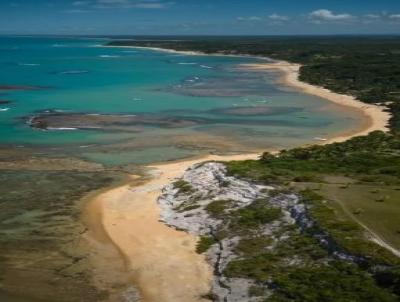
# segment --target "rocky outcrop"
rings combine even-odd
[[[340,259],[355,262],[357,258],[348,254],[333,242],[327,234],[319,230],[315,223],[309,216],[307,212],[307,207],[302,201],[301,197],[296,194],[288,192],[279,192],[275,187],[257,184],[231,176],[227,175],[226,167],[221,163],[213,162],[206,162],[189,168],[180,180],[165,187],[158,201],[161,208],[161,218],[166,224],[198,236],[204,236],[215,239],[215,243],[211,245],[206,252],[207,259],[214,270],[214,280],[212,288],[212,295],[215,296],[215,301],[228,302],[239,302],[246,301],[251,302],[262,301],[257,297],[252,297],[248,294],[250,289],[254,284],[253,280],[240,278],[228,278],[224,275],[224,271],[230,261],[234,260],[239,256],[235,253],[235,249],[242,237],[233,233],[218,240],[217,232],[223,228],[224,219],[209,212],[208,207],[211,203],[218,201],[229,201],[229,209],[224,212],[225,216],[232,212],[245,207],[257,200],[264,202],[270,208],[280,209],[281,217],[260,227],[259,232],[272,240],[268,248],[273,250],[278,243],[290,239],[286,227],[295,225],[298,233],[313,231],[312,235],[335,257]],[[301,260],[293,256],[285,260],[288,266],[301,264]]]
[[[264,233],[272,233],[274,228],[279,228],[281,223],[296,223],[291,216],[289,208],[296,205],[298,201],[297,196],[291,194],[284,202],[270,196],[270,191],[275,189],[270,186],[259,185],[227,175],[225,166],[221,163],[207,162],[190,168],[184,175],[182,179],[187,185],[184,194],[174,183],[167,186],[163,189],[163,194],[159,197],[158,202],[162,210],[161,217],[165,223],[176,228],[181,229],[196,235],[212,237],[222,221],[210,215],[205,209],[211,202],[219,200],[229,200],[231,209],[240,209],[261,198],[271,200],[271,206],[285,209],[282,221],[265,226]],[[239,278],[227,278],[222,274],[229,262],[237,257],[233,250],[241,238],[228,236],[211,246],[206,253],[208,261],[214,268],[215,277],[211,293],[216,297],[216,301],[227,301],[231,302],[248,301],[258,301],[258,298],[248,296],[249,288],[254,285],[252,280]]]

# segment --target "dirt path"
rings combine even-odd
[[[349,211],[348,210],[341,202],[338,202],[338,203],[342,209],[346,214],[363,228],[368,234],[369,240],[370,240],[384,248],[388,250],[398,257],[400,257],[400,250],[397,249],[391,245],[383,239],[375,232],[362,222]]]

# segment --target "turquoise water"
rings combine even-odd
[[[143,163],[179,158],[202,152],[250,151],[255,149],[289,147],[312,141],[316,137],[325,137],[356,126],[360,117],[318,98],[300,93],[281,86],[276,82],[277,74],[262,74],[235,70],[237,64],[258,62],[259,59],[216,56],[190,56],[150,50],[100,47],[106,40],[84,39],[37,38],[2,38],[0,40],[0,86],[37,86],[42,89],[28,90],[0,90],[0,100],[11,100],[10,104],[0,104],[0,144],[11,144],[21,148],[44,147],[48,150],[76,155],[107,164]],[[154,124],[132,125],[99,129],[51,130],[45,131],[32,128],[26,123],[31,118],[47,110],[61,112],[65,114],[96,114],[135,115],[161,119],[179,119],[189,123],[176,127]]]

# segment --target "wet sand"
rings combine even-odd
[[[271,63],[249,64],[242,64],[239,68],[255,71],[266,71],[277,70],[282,72],[282,83],[293,88],[300,89],[302,92],[323,98],[343,107],[344,110],[356,110],[362,113],[365,118],[358,126],[343,133],[336,134],[332,137],[328,137],[326,143],[338,142],[342,142],[356,136],[366,135],[371,132],[376,130],[385,131],[385,132],[389,130],[388,125],[389,125],[390,113],[385,111],[385,107],[377,105],[364,103],[356,99],[355,97],[336,93],[324,88],[312,85],[299,80],[299,72],[301,65],[282,61]]]
[[[236,160],[257,159],[260,154],[243,154],[245,155],[221,156],[210,155],[205,157],[164,164],[147,166],[151,172],[151,179],[138,185],[131,185],[127,184],[99,195],[91,201],[91,208],[101,213],[101,224],[106,234],[124,257],[129,281],[138,289],[145,302],[188,302],[209,301],[203,297],[210,291],[212,276],[212,268],[208,265],[204,256],[196,253],[195,249],[198,238],[181,231],[171,228],[159,221],[160,209],[156,201],[163,187],[182,175],[186,169],[194,164],[209,160],[231,161]],[[361,110],[364,114],[366,120],[360,122],[360,126],[345,133],[340,133],[333,137],[321,139],[318,143],[323,144],[335,142],[341,142],[355,136],[364,135],[375,130],[388,131],[387,123],[390,116],[382,107],[362,103],[350,96],[337,94],[325,89],[304,83],[298,80],[299,65],[283,62],[264,64],[247,64],[240,67],[258,71],[273,70],[279,70],[283,72],[283,79],[286,84],[302,90],[307,93],[321,97],[343,106],[344,110]]]
[[[160,209],[156,201],[163,187],[182,175],[186,169],[194,164],[209,160],[235,160],[256,159],[259,154],[250,154],[246,155],[220,156],[212,155],[201,158],[149,166],[152,175],[151,179],[135,186],[128,184],[118,187],[99,195],[91,201],[91,211],[101,211],[101,223],[107,235],[118,248],[125,260],[128,279],[139,291],[145,302],[186,302],[209,301],[201,297],[210,291],[212,276],[212,269],[208,264],[204,256],[196,253],[195,249],[198,238],[181,231],[176,230],[159,221]]]

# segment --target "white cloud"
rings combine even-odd
[[[274,13],[275,14],[270,15],[269,18],[270,19],[274,21],[281,21],[281,22],[285,21],[289,21],[291,19],[287,16],[285,16]]]
[[[400,14],[391,14],[393,15],[389,15],[389,19],[391,20],[400,21]]]
[[[327,22],[333,22],[348,21],[354,19],[355,17],[349,14],[345,13],[340,14],[336,14],[329,10],[325,9],[321,9],[313,11],[309,14],[309,18],[314,22],[318,23]]]
[[[375,14],[368,14],[363,17],[365,17],[369,19],[380,19],[381,17],[381,15]]]

